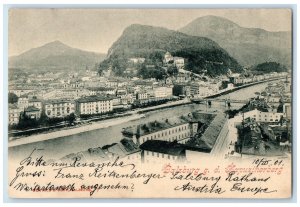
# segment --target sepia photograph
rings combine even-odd
[[[8,12],[8,93],[7,125],[8,129],[8,190],[10,198],[247,198],[262,199],[269,198],[284,199],[292,197],[292,176],[293,120],[292,112],[293,92],[293,31],[292,22],[293,10],[289,8],[269,8],[169,9],[125,8],[121,9],[87,8],[50,8],[10,8]]]

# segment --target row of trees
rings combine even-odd
[[[37,119],[36,118],[32,118],[25,113],[26,112],[21,112],[18,124],[14,125],[11,126],[10,129],[22,130],[35,128],[40,127],[54,126],[62,122],[67,123],[70,125],[74,123],[76,119],[76,117],[74,113],[72,113],[69,115],[65,117],[61,117],[51,118],[46,116],[45,113],[42,112],[41,117]]]

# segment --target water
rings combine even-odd
[[[43,152],[44,157],[48,159],[58,159],[68,154],[85,150],[89,148],[102,146],[120,141],[122,137],[121,130],[126,127],[156,120],[158,121],[173,116],[179,116],[197,110],[208,111],[212,112],[217,110],[221,111],[226,109],[224,103],[212,103],[212,107],[208,109],[206,105],[198,104],[193,104],[174,107],[145,113],[146,117],[138,120],[131,121],[106,128],[94,130],[60,138],[38,142],[13,147],[9,148],[9,158],[14,160],[24,158],[25,155],[29,155],[34,148],[40,149],[44,149]],[[238,100],[244,100],[253,97],[255,92],[262,91],[267,85],[267,83],[261,84],[242,89],[238,91],[218,97],[219,98],[228,98]],[[238,108],[242,106],[241,104],[233,103],[231,108]]]

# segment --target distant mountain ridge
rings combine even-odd
[[[59,41],[55,41],[36,48],[33,48],[17,56],[9,57],[9,67],[14,68],[39,69],[41,70],[46,69],[60,70],[63,69],[76,69],[76,70],[94,67],[96,63],[101,62],[106,56],[105,54],[95,53],[73,48]]]
[[[199,74],[203,70],[207,70],[209,75],[213,76],[226,73],[229,67],[235,71],[241,70],[241,67],[235,59],[231,57],[228,53],[215,42],[205,37],[201,37],[191,36],[177,31],[169,30],[165,28],[143,25],[134,24],[127,27],[121,36],[111,47],[108,51],[108,56],[106,60],[101,63],[106,66],[112,66],[112,68],[117,70],[119,65],[122,65],[121,70],[124,70],[126,59],[133,57],[141,57],[152,60],[152,62],[158,61],[162,61],[164,54],[168,51],[174,56],[184,57],[188,61],[187,65],[187,69]],[[223,63],[212,67],[210,62],[218,62]],[[117,71],[118,73],[122,74],[122,71]]]
[[[258,28],[248,28],[242,27],[235,23],[225,18],[210,15],[198,18],[177,31],[190,35],[203,37],[207,37],[217,42],[222,47],[229,52],[229,54],[238,60],[243,66],[248,66],[258,64],[264,62],[276,61],[289,66],[291,65],[291,49],[292,45],[291,43],[292,37],[291,32],[287,31],[277,32],[271,32]]]

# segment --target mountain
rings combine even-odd
[[[215,16],[206,16],[198,18],[179,30],[179,31],[189,35],[204,37],[207,37],[217,42],[222,47],[227,50],[232,57],[236,58],[239,62],[245,66],[255,65],[260,63],[274,61],[289,66],[291,65],[291,52],[292,54],[291,46],[291,32],[270,32],[263,29],[255,28],[248,28],[242,27],[235,23],[227,19]]]
[[[46,44],[40,47],[34,48],[27,51],[17,56],[9,57],[9,68],[21,68],[41,70],[46,70],[50,69],[52,70],[73,69],[77,70],[82,69],[95,67],[95,64],[100,62],[104,59],[106,55],[92,52],[84,51],[79,49],[73,48],[59,41],[55,41]]]
[[[126,67],[126,62],[128,62],[128,58],[137,57],[147,58],[146,59],[147,64],[158,64],[163,60],[164,54],[168,51],[174,56],[182,57],[187,60],[186,69],[200,74],[203,70],[207,70],[208,75],[214,76],[216,75],[225,74],[230,67],[234,71],[240,71],[241,67],[235,59],[233,58],[215,42],[207,38],[187,35],[177,31],[169,30],[164,28],[134,24],[126,28],[121,36],[111,47],[108,52],[108,58],[100,64],[100,70],[111,66],[116,73],[120,75]]]

